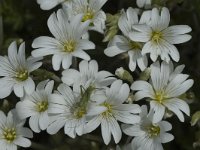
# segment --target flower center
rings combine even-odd
[[[42,102],[38,102],[36,106],[37,111],[39,112],[43,112],[47,110],[48,108],[48,101],[40,101]]]
[[[75,109],[73,113],[73,114],[76,119],[80,119],[81,118],[86,114],[86,110],[84,108],[80,107],[79,107]]]
[[[112,105],[106,102],[105,102],[101,105],[107,107],[107,110],[104,112],[102,114],[103,117],[107,117],[112,115]]]
[[[70,40],[64,43],[64,51],[67,52],[71,52],[75,51],[76,46],[76,42],[74,40]]]
[[[152,33],[151,40],[156,43],[160,43],[159,42],[162,38],[163,35],[161,31],[153,31]]]
[[[151,137],[155,137],[159,135],[160,133],[160,127],[156,125],[153,125],[153,124],[147,128],[148,135]]]
[[[132,50],[141,50],[142,49],[142,45],[138,42],[131,41],[130,40],[129,45]]]
[[[165,96],[164,92],[160,91],[161,92],[156,92],[154,97],[156,101],[159,101],[157,102],[162,103],[166,98],[166,94]]]
[[[4,139],[9,143],[10,143],[16,139],[16,129],[14,128],[5,128],[3,134]]]
[[[90,9],[88,9],[86,13],[84,15],[82,19],[82,22],[84,22],[88,20],[90,20],[94,18],[94,12]]]
[[[15,76],[15,78],[19,81],[24,81],[28,79],[29,74],[27,70],[20,70],[22,71],[18,71]]]

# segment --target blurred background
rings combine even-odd
[[[177,46],[181,56],[180,62],[175,65],[184,64],[186,65],[184,72],[190,75],[195,81],[193,88],[185,96],[191,108],[191,116],[194,114],[192,124],[195,126],[191,126],[191,117],[187,117],[185,123],[181,123],[176,117],[172,117],[167,120],[173,124],[172,134],[175,136],[175,140],[164,145],[164,149],[169,150],[198,150],[200,143],[200,129],[198,121],[200,117],[200,93],[200,0],[168,0],[162,1],[158,0],[154,0],[155,6],[161,5],[169,8],[171,15],[171,25],[185,24],[191,26],[193,30],[191,33],[193,39],[188,42]],[[44,35],[48,36],[52,36],[49,31],[47,25],[47,20],[50,14],[58,9],[60,6],[48,11],[41,10],[35,0],[0,0],[0,22],[3,26],[0,30],[0,55],[6,55],[8,46],[14,39],[19,42],[26,41],[26,51],[27,57],[32,52],[31,44],[35,37]],[[90,134],[72,139],[63,134],[63,129],[57,134],[53,136],[49,136],[45,131],[39,134],[34,134],[32,147],[27,149],[34,150],[114,150],[116,145],[112,141],[108,147],[104,145],[101,137],[100,128]],[[89,52],[90,57],[97,60],[101,69],[110,71],[113,73],[118,68],[122,66],[128,70],[127,64],[128,62],[126,56],[118,56],[111,58],[105,56],[103,52],[107,45],[107,42],[102,42],[105,36],[95,32],[90,32],[91,39],[97,46],[96,50]],[[104,11],[113,15],[117,13],[122,9],[126,9],[129,7],[136,7],[136,3],[135,0],[109,0],[103,8]],[[34,79],[38,82],[47,78],[56,78],[55,74],[59,77],[61,72],[54,72],[51,63],[51,57],[46,57],[43,65],[40,71],[33,72]],[[5,112],[15,107],[16,102],[20,100],[13,95],[12,95],[4,100],[0,101],[1,110]],[[119,145],[124,145],[127,141],[127,137],[124,135]],[[138,75],[137,71],[132,74],[136,80]]]

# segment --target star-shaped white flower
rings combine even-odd
[[[67,14],[71,17],[73,17],[77,15],[78,14],[83,14],[82,22],[89,20],[91,21],[89,30],[90,29],[91,30],[99,31],[97,32],[103,33],[105,28],[105,23],[106,17],[105,13],[101,9],[103,6],[107,1],[108,0],[73,0],[73,2],[69,4],[70,3],[65,3],[63,7],[67,12]]]
[[[26,121],[19,120],[15,113],[16,113],[15,110],[13,110],[9,112],[7,116],[1,111],[0,112],[0,146],[0,150],[17,150],[17,146],[24,147],[30,147],[31,145],[31,141],[28,139],[26,138],[32,138],[33,136],[33,134],[31,130],[23,126],[25,122]]]
[[[54,13],[49,17],[48,21],[48,25],[49,29],[54,36],[55,38],[50,37],[46,36],[42,36],[37,38],[33,41],[32,47],[37,49],[31,52],[34,57],[42,56],[53,55],[52,62],[54,70],[59,70],[62,62],[62,68],[66,69],[70,67],[72,63],[72,57],[77,57],[81,58],[85,60],[90,60],[90,56],[83,50],[93,49],[95,48],[95,44],[90,41],[86,39],[82,39],[82,36],[87,32],[90,22],[91,21],[86,21],[82,23],[82,15],[78,15],[74,17],[69,20],[69,19],[64,12],[61,9],[57,11],[57,13],[58,14]]]
[[[106,107],[98,105],[100,103],[96,101],[92,101],[95,94],[96,95],[100,96],[101,95],[101,91],[97,92],[96,94],[96,91],[94,87],[88,85],[79,87],[79,88],[76,92],[76,90],[72,91],[70,87],[68,85],[64,84],[60,84],[58,88],[58,92],[52,95],[50,99],[50,102],[48,111],[49,115],[51,118],[51,122],[48,128],[47,127],[47,132],[50,134],[54,134],[58,132],[63,126],[64,128],[64,133],[73,138],[75,138],[77,133],[80,136],[85,133],[85,125],[90,118],[95,115],[97,115],[102,112],[106,110]]]
[[[129,60],[129,68],[131,71],[135,71],[137,64],[142,71],[147,67],[148,63],[148,61],[146,55],[142,55],[141,51],[143,47],[143,44],[139,42],[134,41],[129,38],[129,33],[133,31],[132,25],[145,24],[150,20],[150,12],[152,11],[145,11],[142,15],[139,21],[138,11],[132,8],[128,8],[126,12],[123,11],[118,23],[119,29],[122,31],[123,35],[117,35],[109,42],[108,47],[109,48],[106,48],[104,52],[107,56],[112,57],[122,53],[128,52]]]
[[[159,62],[155,62],[155,63],[151,65],[151,75],[150,84],[146,81],[136,81],[132,84],[131,89],[135,91],[137,91],[135,95],[135,100],[140,100],[144,98],[148,98],[149,101],[150,99],[150,104],[151,108],[154,112],[153,121],[154,123],[159,122],[163,118],[166,108],[173,112],[178,116],[179,120],[183,122],[184,121],[184,117],[182,112],[189,116],[190,114],[190,110],[188,105],[184,100],[180,99],[180,96],[186,92],[193,85],[194,81],[191,79],[186,79],[189,77],[188,75],[179,73],[182,68],[182,66],[177,67],[174,72],[174,69],[171,65],[166,63],[167,62],[162,62],[161,67]]]
[[[123,104],[127,99],[129,95],[130,90],[128,85],[127,84],[123,84],[121,80],[115,80],[109,89],[108,87],[106,90],[105,96],[98,96],[95,100],[102,99],[106,100],[102,103],[100,105],[105,107],[108,109],[102,113],[98,115],[93,117],[87,124],[85,128],[85,132],[88,133],[94,130],[101,124],[101,131],[103,139],[105,144],[108,145],[111,140],[111,135],[113,135],[115,143],[117,143],[121,140],[122,134],[121,129],[118,123],[118,121],[129,124],[134,124],[139,122],[140,121],[140,117],[135,114],[140,113],[140,109],[139,105],[135,104]]]
[[[174,138],[174,136],[166,132],[172,129],[172,127],[170,123],[166,121],[161,121],[155,124],[152,121],[152,115],[151,110],[148,115],[147,112],[147,108],[144,104],[141,108],[142,108],[142,112],[140,113],[141,119],[140,123],[139,124],[129,125],[123,125],[122,128],[124,133],[130,136],[134,136],[135,138],[133,139],[131,143],[132,147],[132,150],[163,150],[162,144],[160,143],[166,143],[172,141]]]
[[[170,18],[170,14],[168,9],[164,7],[163,9],[162,7],[161,14],[159,10],[160,9],[155,8],[152,10],[151,19],[151,20],[148,25],[133,25],[133,28],[136,30],[129,34],[130,39],[134,41],[140,42],[144,42],[145,44],[143,48],[142,49],[142,55],[144,55],[149,52],[151,59],[155,62],[157,59],[159,55],[163,61],[169,62],[170,60],[169,54],[173,60],[177,62],[179,61],[180,57],[179,53],[177,49],[174,45],[174,44],[178,44],[186,42],[190,40],[191,36],[187,34],[191,31],[190,27],[186,25],[177,25],[169,26]]]
[[[19,48],[19,50],[17,53],[17,46],[16,42],[12,42],[9,47],[8,50],[8,56],[0,56],[0,78],[1,76],[0,80],[0,98],[4,98],[10,95],[13,90],[14,90],[15,95],[19,97],[23,97],[25,93],[30,94],[34,91],[35,87],[35,84],[30,75],[31,72],[39,68],[42,64],[42,62],[37,62],[43,58],[38,58],[28,57],[26,60],[25,53],[25,43],[22,43]]]
[[[89,61],[82,60],[79,64],[79,71],[78,71],[74,69],[67,69],[62,72],[62,81],[68,85],[71,86],[75,86],[78,88],[80,88],[80,85],[90,84],[89,83],[96,88],[99,88],[110,85],[116,78],[113,77],[114,75],[107,71],[98,71],[98,64],[96,60],[92,60],[88,62]]]
[[[17,103],[16,108],[18,115],[20,119],[25,119],[29,117],[30,117],[29,121],[29,125],[34,132],[38,133],[42,130],[44,130],[48,127],[49,123],[49,118],[47,110],[48,110],[49,100],[50,96],[51,96],[54,84],[54,81],[50,81],[46,80],[41,82],[37,85],[36,89],[31,95],[27,95],[23,100]]]

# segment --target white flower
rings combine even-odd
[[[135,94],[135,99],[138,100],[142,100],[140,99],[146,98],[150,99],[150,104],[151,108],[154,112],[153,121],[154,123],[158,122],[163,118],[166,108],[167,108],[171,111],[178,116],[179,120],[183,122],[184,121],[184,117],[182,112],[189,116],[190,114],[190,110],[188,105],[184,100],[180,99],[180,96],[186,92],[193,84],[194,81],[191,79],[186,80],[189,76],[188,75],[179,73],[180,70],[182,70],[181,67],[177,67],[174,72],[173,70],[175,70],[170,65],[165,62],[162,62],[161,67],[159,62],[155,62],[155,63],[151,65],[151,79],[150,83],[149,83],[145,81],[137,81],[132,84],[131,89],[135,91],[139,91]]]
[[[13,90],[14,90],[15,95],[19,97],[23,97],[25,93],[30,94],[34,91],[35,87],[35,84],[30,75],[31,72],[39,68],[42,64],[42,62],[37,62],[42,59],[40,58],[36,58],[30,57],[26,59],[25,56],[25,42],[20,45],[18,53],[17,52],[17,46],[16,42],[12,42],[9,47],[8,50],[8,56],[0,56],[0,78],[1,76],[0,80],[0,98],[4,98],[10,95]]]
[[[93,101],[91,101],[93,93],[96,89],[91,86],[85,87],[80,87],[78,91],[74,91],[74,93],[70,88],[70,87],[65,84],[60,84],[58,88],[58,93],[51,96],[50,101],[48,112],[51,117],[51,123],[47,129],[48,134],[53,134],[57,133],[64,125],[64,133],[73,138],[75,138],[77,133],[79,136],[85,133],[84,132],[85,125],[88,120],[91,116],[96,115],[106,110],[106,108],[102,106],[99,106],[97,102]]]
[[[37,3],[40,5],[41,9],[45,10],[49,10],[64,2],[65,1],[67,0],[37,0]]]
[[[86,33],[90,23],[90,21],[87,21],[83,23],[81,23],[82,19],[82,15],[78,15],[73,18],[69,22],[68,18],[61,9],[59,10],[58,10],[57,14],[54,13],[49,17],[48,22],[48,26],[51,32],[54,36],[55,38],[44,36],[39,37],[34,40],[32,46],[32,47],[37,49],[32,52],[32,54],[34,57],[50,55],[54,54],[53,55],[52,62],[54,70],[59,70],[60,68],[61,62],[64,69],[66,69],[70,67],[72,63],[72,58],[73,56],[81,58],[86,60],[90,60],[90,56],[85,52],[82,50],[94,49],[95,47],[94,43],[86,39],[82,39],[83,34]]]
[[[151,6],[151,0],[137,0],[136,2],[137,6],[141,8],[144,7],[146,8],[147,6],[147,8]]]
[[[179,53],[177,49],[174,45],[174,44],[178,44],[183,43],[191,39],[191,36],[185,33],[189,33],[191,30],[190,26],[184,25],[176,25],[168,27],[169,26],[170,18],[169,10],[168,9],[164,7],[161,11],[160,15],[159,10],[155,7],[152,11],[151,18],[149,25],[133,25],[133,28],[136,30],[129,34],[129,37],[134,41],[140,42],[144,42],[145,44],[143,48],[142,49],[142,54],[145,55],[146,53],[150,53],[150,55],[151,59],[155,62],[156,61],[158,56],[160,56],[163,61],[169,62],[170,59],[169,54],[173,60],[177,62],[179,61],[180,57]]]
[[[73,2],[71,4],[65,3],[63,8],[65,9],[70,17],[73,17],[77,15],[78,14],[83,14],[82,22],[89,20],[91,21],[89,30],[90,29],[91,30],[99,31],[97,32],[103,33],[105,28],[105,23],[106,17],[105,13],[101,9],[103,6],[107,1],[108,0],[73,0]]]
[[[54,81],[50,81],[46,80],[41,82],[37,85],[36,91],[34,91],[31,95],[27,95],[23,100],[17,103],[16,108],[18,115],[20,119],[25,119],[29,117],[30,117],[29,121],[29,125],[33,131],[38,133],[42,130],[44,130],[48,127],[49,123],[49,117],[47,112],[49,103],[49,98],[51,95],[53,89],[54,83]]]
[[[106,91],[105,96],[101,98],[100,96],[95,99],[105,99],[105,101],[100,105],[107,108],[107,110],[100,114],[96,116],[88,122],[85,128],[86,133],[88,133],[94,130],[101,124],[101,130],[103,139],[105,144],[106,144],[107,146],[111,139],[111,135],[113,135],[115,143],[119,142],[122,136],[122,133],[119,125],[117,121],[124,122],[122,123],[132,124],[137,123],[140,121],[140,117],[134,114],[140,113],[140,109],[139,105],[133,104],[123,104],[127,99],[129,95],[130,90],[128,85],[127,84],[123,84],[121,80],[116,80],[111,86],[111,87],[106,89]]]
[[[90,62],[83,60],[79,63],[79,71],[78,71],[74,69],[66,69],[66,70],[62,72],[62,81],[68,85],[71,86],[71,85],[80,88],[80,84],[81,85],[89,84],[89,81],[91,85],[97,88],[101,88],[101,87],[110,85],[114,80],[116,80],[110,72],[106,71],[98,71],[98,65],[96,61],[97,60],[91,60]]]
[[[136,24],[144,24],[150,20],[150,11],[147,11],[143,13],[139,22],[138,15],[138,11],[132,8],[128,8],[126,13],[124,12],[122,12],[122,14],[120,18],[119,19],[118,25],[123,34],[123,36],[121,35],[116,35],[113,39],[109,44],[107,49],[105,49],[104,53],[108,56],[112,57],[125,52],[128,52],[129,58],[129,69],[133,72],[136,68],[137,63],[139,67],[142,71],[147,67],[148,64],[148,61],[146,55],[142,55],[141,52],[143,45],[142,43],[136,42],[130,39],[129,37],[129,33],[133,31],[133,30],[132,26]]]
[[[130,136],[134,136],[135,137],[132,141],[132,150],[163,150],[162,144],[160,143],[166,143],[172,141],[174,138],[174,136],[165,132],[172,129],[172,127],[170,123],[166,121],[161,121],[157,123],[156,124],[152,123],[152,114],[150,111],[148,115],[147,112],[147,108],[144,104],[141,108],[142,108],[142,111],[140,115],[141,116],[141,120],[139,124],[131,125],[124,125],[122,126],[123,130],[124,133]]]
[[[33,136],[33,134],[31,130],[23,126],[25,122],[18,119],[16,115],[15,117],[15,111],[13,110],[14,111],[10,111],[7,116],[1,111],[0,112],[0,138],[0,150],[17,150],[17,146],[24,147],[30,147],[31,145],[31,141],[28,139],[26,138],[32,138]]]

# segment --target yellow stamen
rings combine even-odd
[[[101,105],[107,107],[107,110],[104,112],[102,114],[103,117],[107,117],[112,115],[112,105],[106,102],[105,102]]]
[[[152,33],[151,40],[156,43],[159,43],[162,38],[163,35],[161,31],[153,31]]]
[[[75,109],[74,113],[73,113],[76,119],[80,119],[81,118],[86,114],[86,110],[80,107],[79,107]]]
[[[3,134],[3,138],[9,143],[13,142],[16,138],[17,134],[16,136],[16,129],[14,128],[5,128]]]
[[[149,136],[151,137],[155,137],[159,135],[160,133],[160,127],[158,125],[154,125],[152,124],[151,126],[147,127],[147,131]]]
[[[162,104],[162,103],[167,97],[163,91],[158,91],[160,92],[156,92],[154,98],[155,100]]]
[[[15,78],[19,81],[24,81],[28,79],[29,74],[27,70],[21,70],[17,72],[15,76]]]
[[[88,20],[90,20],[94,18],[94,14],[93,10],[89,9],[88,9],[86,13],[84,15],[82,19],[82,22],[84,22]]]
[[[47,110],[48,108],[48,101],[40,101],[42,102],[38,102],[36,106],[37,111],[39,112],[43,112]]]
[[[67,52],[71,52],[75,51],[76,46],[76,42],[72,40],[70,40],[64,43],[64,51]]]

